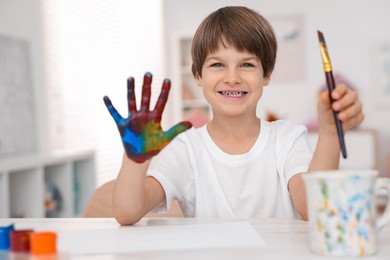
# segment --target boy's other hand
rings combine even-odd
[[[362,104],[356,92],[347,87],[345,84],[338,84],[331,94],[334,101],[332,105],[330,101],[328,91],[321,92],[318,110],[319,114],[320,130],[324,130],[330,133],[337,134],[336,128],[333,116],[332,108],[338,113],[338,117],[341,121],[343,126],[343,130],[346,131],[353,128],[357,126],[362,122],[364,118],[364,114],[362,110]]]
[[[141,163],[151,158],[160,152],[174,137],[192,127],[192,123],[185,121],[177,124],[164,133],[161,127],[161,121],[162,113],[165,107],[170,89],[171,83],[169,79],[164,80],[160,94],[155,106],[154,110],[150,111],[149,109],[151,93],[152,73],[147,72],[144,77],[140,110],[136,110],[136,104],[134,88],[134,78],[130,77],[127,82],[128,114],[128,118],[123,118],[117,111],[107,96],[104,97],[104,102],[107,108],[118,127],[127,156],[132,160],[138,163]]]

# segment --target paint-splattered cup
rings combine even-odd
[[[308,173],[304,173],[303,176],[306,188],[309,219],[310,235],[310,248],[312,252],[322,255],[337,256],[365,256],[375,254],[378,249],[378,230],[390,222],[390,199],[387,200],[387,204],[385,210],[381,216],[377,217],[377,208],[375,194],[380,189],[386,189],[390,193],[390,179],[381,178],[377,178],[379,172],[372,170],[336,170],[334,171],[321,171]]]

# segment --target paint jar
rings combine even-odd
[[[377,213],[376,200],[375,195],[377,190],[382,189],[386,189],[390,192],[390,179],[381,178],[377,178],[379,172],[372,170],[337,170],[333,171],[321,171],[302,174],[306,186],[307,204],[309,217],[310,237],[310,248],[312,252],[322,255],[337,256],[365,256],[375,254],[378,249],[378,230],[390,222],[390,200],[388,200],[383,214],[378,218]]]

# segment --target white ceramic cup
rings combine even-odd
[[[379,218],[377,215],[377,208],[375,196],[376,191],[383,188],[390,192],[390,179],[381,178],[377,178],[378,172],[374,170],[336,170],[332,171],[320,171],[302,174],[306,186],[307,204],[309,217],[310,237],[310,248],[312,252],[322,255],[339,256],[365,256],[375,254],[378,249],[378,230],[390,222],[390,199],[387,200],[387,204],[384,212]]]

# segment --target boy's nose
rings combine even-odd
[[[230,69],[232,70],[227,70],[224,76],[224,83],[231,84],[229,85],[234,85],[240,83],[241,83],[241,78],[239,72],[236,70]]]

